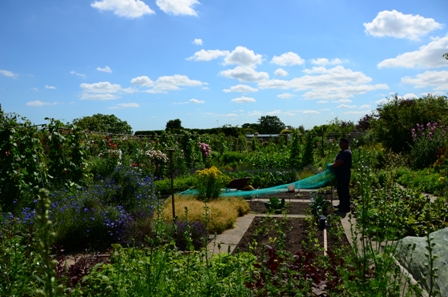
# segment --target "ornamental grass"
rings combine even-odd
[[[207,226],[210,234],[218,233],[219,234],[228,229],[233,228],[237,218],[248,213],[250,209],[249,205],[243,198],[234,197],[218,198],[207,203],[197,200],[195,196],[179,195],[175,195],[175,211],[178,221],[186,221],[186,208],[188,208],[188,222],[200,222]],[[172,221],[172,203],[171,198],[168,198],[165,203],[162,213],[162,218],[167,221]]]

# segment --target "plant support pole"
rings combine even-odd
[[[174,183],[173,178],[174,180],[173,173],[173,155],[174,149],[170,148],[171,149],[168,149],[170,161],[170,171],[171,185],[172,203],[172,211],[173,221],[174,223],[176,218],[175,214],[175,210],[174,191]]]

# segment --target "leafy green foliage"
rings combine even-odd
[[[180,119],[176,119],[174,120],[169,120],[166,124],[166,126],[165,130],[167,131],[172,130],[179,130],[183,129],[183,128],[181,124],[181,120]]]
[[[435,122],[442,123],[446,122],[448,113],[448,99],[444,96],[437,97],[429,95],[425,97],[417,99],[400,99],[396,95],[388,102],[378,107],[375,115],[376,121],[373,122],[373,128],[377,135],[379,141],[383,143],[386,148],[390,148],[395,152],[409,152],[413,141],[411,131],[417,123],[431,123]]]
[[[122,121],[114,115],[94,114],[95,115],[74,119],[72,124],[74,124],[82,129],[88,130],[94,132],[105,132],[113,134],[132,134],[132,128],[126,121]]]
[[[269,200],[269,202],[264,202],[265,207],[267,208],[268,212],[277,212],[282,210],[285,206],[285,198],[283,198],[280,200],[276,197],[271,197]]]
[[[287,127],[285,125],[277,116],[272,116],[266,115],[268,116],[263,116],[258,119],[259,129],[258,133],[263,134],[278,134]]]

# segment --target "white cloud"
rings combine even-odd
[[[327,100],[320,100],[316,103],[319,104],[326,104],[330,102]]]
[[[47,102],[44,102],[37,100],[33,101],[31,101],[26,103],[27,106],[41,107],[42,106],[56,105],[58,103],[56,102],[51,103]]]
[[[277,76],[279,76],[283,77],[288,75],[288,72],[282,69],[283,68],[279,68],[273,73]]]
[[[353,101],[349,99],[340,99],[333,102],[342,103],[350,103]]]
[[[366,105],[362,105],[357,108],[361,109],[367,109],[371,107],[370,105],[364,104]]]
[[[193,80],[184,75],[176,74],[172,76],[163,76],[158,78],[154,84],[154,87],[146,92],[153,93],[157,93],[164,92],[172,90],[180,90],[180,87],[187,86],[187,87],[192,86],[200,86],[208,84],[197,80]]]
[[[348,109],[356,108],[356,106],[354,105],[350,105],[342,104],[336,107],[339,108],[350,108]]]
[[[280,115],[293,116],[297,115],[294,113],[289,111],[275,110],[273,111],[265,113],[268,115]]]
[[[244,96],[242,97],[231,99],[232,102],[239,103],[250,103],[255,102],[257,101],[253,98],[249,97],[244,97]]]
[[[196,0],[157,0],[156,3],[160,9],[166,13],[176,15],[186,15],[197,16],[197,12],[191,7],[196,4],[201,4]]]
[[[123,103],[115,105],[116,106],[109,107],[109,109],[115,109],[132,108],[138,108],[141,106],[137,103],[133,102],[131,103]]]
[[[234,64],[242,66],[253,67],[254,67],[258,64],[262,64],[262,55],[258,54],[255,54],[254,51],[250,50],[245,47],[241,46],[237,46],[230,54],[225,57],[224,62],[225,65]]]
[[[0,74],[4,76],[16,79],[19,75],[7,70],[4,70],[0,69]]]
[[[291,52],[287,52],[279,56],[274,56],[271,61],[271,63],[283,66],[290,66],[297,65],[301,65],[305,62],[300,56],[295,53]]]
[[[402,78],[400,82],[407,84],[413,84],[415,88],[434,87],[435,90],[439,91],[444,90],[448,90],[448,71],[427,71],[420,74],[413,78],[407,76]]]
[[[320,114],[320,112],[315,110],[306,110],[302,111],[302,114]]]
[[[149,77],[145,76],[140,76],[138,77],[134,77],[136,78],[131,79],[131,83],[134,85],[149,87],[154,85],[154,83]]]
[[[428,68],[439,67],[443,67],[447,65],[446,61],[442,55],[448,51],[448,34],[444,37],[440,38],[436,38],[427,45],[421,46],[418,51],[408,52],[399,55],[395,58],[386,59],[382,61],[377,65],[379,68],[388,67],[403,67],[410,68],[419,67]]]
[[[80,100],[96,100],[100,101],[115,100],[119,98],[119,96],[111,94],[99,94],[83,93],[81,96]]]
[[[97,71],[103,72],[110,73],[112,72],[111,68],[108,66],[103,67],[105,68],[97,67]]]
[[[427,34],[434,30],[443,28],[443,24],[437,23],[433,18],[425,18],[419,15],[404,14],[395,10],[390,11],[384,10],[386,11],[379,12],[375,19],[372,22],[363,24],[365,28],[365,32],[373,36],[380,37],[388,36],[398,38],[407,38],[413,40],[419,40],[419,37]]]
[[[288,99],[294,97],[295,95],[288,93],[283,93],[276,96],[279,98],[284,99]]]
[[[257,89],[249,86],[247,85],[240,84],[230,87],[230,89],[225,89],[222,91],[226,93],[235,92],[245,92],[243,93],[250,92],[256,92],[259,90]]]
[[[94,93],[115,93],[121,90],[121,86],[118,84],[112,84],[109,82],[97,82],[99,83],[94,83],[90,84],[86,83],[82,83],[80,86],[85,92]]]
[[[202,39],[194,39],[192,43],[196,45],[202,45],[203,43]]]
[[[229,51],[215,50],[207,50],[201,49],[201,50],[194,53],[194,55],[186,59],[188,60],[201,61],[209,61],[215,59],[216,59],[222,56],[226,56],[230,54],[230,52]]]
[[[268,79],[269,77],[268,73],[264,72],[258,72],[252,68],[251,67],[247,67],[237,66],[236,68],[222,71],[219,73],[224,77],[237,79],[240,81],[249,82],[253,82],[262,81]]]
[[[336,66],[336,67],[329,69],[322,67],[313,68],[313,70],[308,73],[317,75],[306,75],[289,80],[268,80],[259,82],[257,86],[261,89],[294,89],[298,91],[309,90],[304,96],[307,99],[337,99],[346,99],[352,97],[356,94],[362,94],[372,90],[383,89],[389,89],[386,84],[367,85],[372,79],[361,72],[355,72],[342,66]]]
[[[389,89],[389,87],[385,84],[368,85],[362,84],[364,85],[345,86],[327,87],[314,88],[313,90],[306,92],[303,96],[304,98],[309,99],[345,99],[353,97],[355,95],[363,94],[369,91],[385,89]]]
[[[365,111],[347,111],[343,113],[346,114],[353,114],[358,115],[362,114],[363,115],[369,112],[369,110]]]
[[[420,98],[416,95],[412,93],[408,93],[402,96],[404,99],[416,99]]]
[[[45,85],[45,89],[56,89],[56,87],[47,85]]]
[[[323,66],[328,65],[336,65],[341,64],[344,62],[340,59],[338,58],[331,60],[326,59],[328,58],[318,58],[316,59],[312,59],[311,62],[312,64],[317,65]]]
[[[147,5],[143,1],[139,0],[99,0],[101,1],[96,1],[91,4],[91,7],[98,9],[101,11],[113,11],[115,15],[122,17],[133,18],[137,18],[142,16],[146,14],[154,14],[155,12]]]
[[[190,103],[188,102],[174,102],[171,104],[176,105],[184,105]]]
[[[252,116],[251,117],[255,116],[259,116],[263,115],[263,113],[259,111],[255,111],[257,110],[250,112],[246,115],[248,116]]]
[[[204,100],[200,100],[196,99],[192,98],[194,99],[190,99],[189,102],[196,104],[204,104],[205,102]]]
[[[272,79],[274,80],[270,80],[262,81],[258,83],[258,87],[262,89],[271,89],[269,88],[278,89],[286,89],[291,88],[290,83],[290,81],[284,80]]]
[[[70,74],[75,75],[79,77],[85,78],[87,76],[84,74],[78,73],[75,71],[70,71]]]

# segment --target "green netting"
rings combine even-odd
[[[290,183],[272,187],[247,191],[231,191],[233,190],[226,191],[220,194],[220,197],[243,197],[265,195],[269,195],[277,193],[286,192],[292,188],[297,189],[316,189],[325,186],[330,182],[334,175],[331,171],[327,169],[326,171],[317,174],[307,178]],[[198,193],[195,189],[190,189],[178,194],[193,195],[197,195]]]

